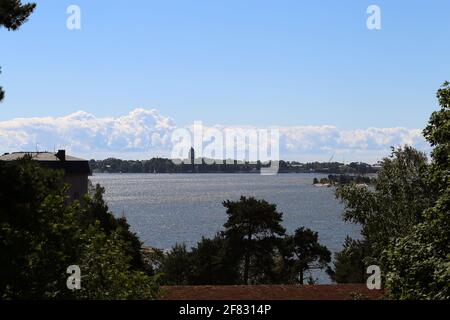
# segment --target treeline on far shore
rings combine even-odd
[[[362,175],[340,174],[331,174],[326,177],[318,179],[316,176],[313,180],[313,185],[333,185],[348,184],[353,183],[361,185],[365,184],[366,185],[374,185],[376,182],[376,177],[372,176]]]
[[[124,160],[113,158],[109,158],[104,160],[90,160],[90,164],[91,170],[95,173],[258,173],[262,167],[268,167],[270,164],[264,164],[258,161],[257,163],[241,162],[234,160],[223,161],[223,163],[212,163],[203,159],[197,159],[199,164],[182,163],[178,164],[174,163],[171,159],[163,158],[154,158],[147,160]],[[347,164],[336,162],[314,162],[302,163],[294,161],[285,161],[281,160],[279,163],[279,173],[307,173],[344,174],[356,174],[363,175],[378,172],[378,166],[360,162],[354,162]]]

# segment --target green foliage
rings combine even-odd
[[[0,102],[4,99],[5,95],[5,93],[1,86],[0,87]],[[0,75],[1,73],[1,66],[0,68]]]
[[[98,187],[96,195],[92,198],[86,197],[83,203],[69,201],[61,172],[43,168],[28,156],[20,161],[11,163],[0,162],[0,298],[5,299],[91,298],[100,299],[153,298],[157,289],[155,281],[145,273],[145,269],[135,261],[135,255],[139,250],[136,245],[137,238],[130,230],[126,221],[117,220],[108,212],[101,195],[102,189]],[[66,282],[68,275],[66,271],[69,265],[79,265],[82,271],[82,291],[73,291],[67,289]]]
[[[144,271],[148,274],[153,274],[153,269],[149,264],[145,262],[142,252],[142,248],[143,244],[135,233],[130,230],[130,226],[127,221],[125,217],[117,218],[117,227],[115,231],[123,240],[129,244],[129,245],[125,247],[125,252],[126,256],[130,257],[130,264],[133,270]]]
[[[171,285],[224,285],[235,284],[239,282],[239,262],[236,258],[236,255],[231,251],[227,240],[220,233],[212,239],[205,238],[203,237],[191,251],[187,251],[185,244],[176,244],[169,253],[156,252],[153,256],[153,263],[157,272],[162,274],[162,278],[165,283]]]
[[[320,181],[321,184],[329,184],[330,182],[330,180],[326,178],[321,178]]]
[[[82,277],[81,290],[75,292],[76,298],[87,299],[152,299],[158,294],[158,287],[151,277],[142,271],[133,271],[131,265],[131,257],[125,254],[129,248],[127,248],[130,244],[124,240],[116,231],[112,232],[110,236],[98,229],[96,225],[91,225],[82,236],[82,243],[80,260],[81,274],[86,276]]]
[[[362,225],[361,233],[374,251],[374,256],[379,255],[390,239],[403,235],[413,226],[420,221],[422,212],[433,203],[433,188],[426,180],[427,161],[425,155],[411,147],[407,146],[393,150],[390,158],[385,158],[382,163],[382,168],[379,172],[375,189],[364,188],[354,185],[343,186],[337,189],[336,194],[344,203],[346,207],[344,214],[344,219]]]
[[[171,250],[170,252],[163,256],[162,265],[161,271],[167,284],[172,285],[184,285],[189,284],[189,282],[191,271],[191,258],[189,253],[186,248],[186,244],[176,244]]]
[[[80,216],[80,223],[84,226],[88,226],[97,222],[98,222],[98,227],[102,229],[108,235],[115,231],[127,242],[131,244],[126,249],[126,254],[132,258],[131,262],[130,262],[134,269],[139,270],[145,270],[151,274],[152,271],[148,264],[145,264],[141,253],[142,243],[139,239],[136,234],[130,231],[130,227],[125,217],[116,219],[113,214],[109,212],[109,209],[103,198],[105,189],[98,184],[95,187],[91,196],[86,195],[83,199],[83,207],[85,211],[83,215]]]
[[[375,184],[376,182],[376,178],[372,178],[367,176],[355,175],[339,174],[341,175],[328,175],[327,179],[326,177],[323,183],[330,183],[334,185],[337,184],[348,184],[352,183],[361,184]]]
[[[62,252],[59,260],[54,263],[49,263],[49,259],[53,252],[47,251],[47,246],[52,247],[58,246],[65,247],[68,240],[70,248],[71,235],[59,242],[64,225],[60,225],[66,220],[72,221],[74,208],[70,206],[62,206],[63,198],[63,187],[60,173],[40,168],[29,159],[24,159],[17,165],[0,163],[0,253],[0,297],[16,297],[31,298],[37,296],[48,296],[47,289],[41,285],[41,280],[38,274],[48,266],[53,271],[60,263],[69,260]]]
[[[387,291],[393,299],[450,299],[450,85],[447,81],[436,93],[441,109],[432,114],[423,134],[433,147],[431,164],[427,164],[424,155],[409,147],[394,150],[391,158],[383,161],[374,190],[352,186],[343,186],[337,190],[337,195],[346,205],[345,219],[360,224],[362,228],[363,239],[359,241],[347,240],[343,250],[336,255],[335,270],[329,271],[334,281],[343,282],[363,279],[364,268],[369,264],[377,264],[381,266]]]
[[[284,277],[284,283],[297,283],[304,284],[305,272],[312,269],[325,269],[331,260],[331,252],[324,246],[319,244],[318,238],[318,233],[306,228],[302,227],[296,230],[294,235],[290,236],[286,236],[283,240],[282,258],[282,266],[280,274]]]
[[[176,244],[168,254],[157,253],[152,265],[156,266],[157,271],[162,273],[165,284],[186,285],[231,285],[238,284],[303,283],[304,275],[308,270],[326,267],[330,260],[330,253],[327,248],[318,243],[318,234],[308,229],[298,228],[293,236],[285,235],[285,229],[281,226],[282,214],[276,211],[276,206],[265,201],[252,198],[241,197],[239,201],[224,201],[223,205],[227,208],[228,219],[224,226],[224,231],[220,232],[212,239],[202,238],[192,250],[188,251],[185,245]]]
[[[218,234],[213,239],[203,238],[191,252],[191,261],[192,269],[190,283],[198,285],[203,285],[207,284],[212,285],[221,285],[234,284],[239,281],[239,276],[238,269],[239,261],[237,256],[231,249],[226,238],[222,235]]]
[[[0,3],[0,26],[3,26],[9,30],[17,30],[22,24],[26,22],[29,16],[33,11],[37,5],[34,3],[22,4],[20,0],[2,0]]]
[[[86,195],[83,199],[84,204],[86,209],[85,214],[80,217],[80,223],[84,225],[88,225],[92,224],[96,221],[99,221],[99,227],[105,231],[106,233],[110,233],[118,228],[118,222],[114,216],[110,213],[107,205],[103,199],[103,195],[106,190],[98,184],[95,187],[91,196]]]
[[[395,240],[389,247],[385,254],[387,274],[386,279],[386,284],[389,290],[391,297],[399,299],[450,299],[450,239],[449,232],[450,228],[449,217],[443,218],[443,217],[425,222],[418,225],[406,236]],[[439,200],[437,205],[430,210],[436,213],[441,213],[445,212],[448,217],[450,210],[450,196],[444,201]]]
[[[343,216],[345,220],[361,225],[361,231],[364,250],[360,251],[362,243],[357,245],[348,240],[347,246],[342,253],[336,256],[337,260],[334,271],[330,271],[330,274],[336,274],[335,280],[346,282],[350,279],[364,281],[359,275],[365,272],[365,266],[373,264],[382,265],[381,254],[392,240],[405,235],[416,225],[423,220],[421,213],[435,202],[435,188],[427,179],[428,166],[426,156],[408,145],[402,148],[393,149],[391,156],[383,160],[374,188],[363,187],[353,184],[339,186],[336,191],[336,196],[343,201],[346,209]],[[356,250],[352,253],[348,251]]]
[[[34,3],[31,3],[23,5],[20,0],[2,0],[0,3],[0,27],[2,26],[10,30],[17,30],[22,24],[26,22],[30,14],[32,13],[36,6]],[[5,93],[0,86],[0,102],[4,99]],[[1,75],[1,68],[0,73]]]
[[[347,237],[341,251],[335,254],[334,269],[328,268],[327,272],[332,280],[338,283],[361,283],[366,281],[365,267],[364,258],[370,254],[364,241],[354,240],[349,237]]]
[[[278,237],[283,236],[286,230],[281,226],[282,218],[282,213],[277,212],[276,205],[270,204],[263,200],[258,200],[252,197],[241,197],[239,201],[234,202],[229,200],[223,202],[223,206],[227,209],[228,220],[224,225],[225,229],[224,234],[229,240],[231,250],[242,257],[243,266],[242,283],[248,284],[249,280],[256,281],[260,281],[270,274],[270,270],[274,264],[273,259],[274,251],[278,242]]]
[[[438,197],[437,201],[424,212],[422,221],[416,226],[408,234],[393,241],[385,253],[385,263],[387,267],[387,286],[392,297],[403,299],[450,299],[450,84],[446,81],[437,92],[437,96],[441,109],[431,115],[428,126],[424,129],[424,135],[434,148],[432,152],[432,162],[428,172],[428,179],[435,189]]]

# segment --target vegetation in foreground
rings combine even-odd
[[[125,219],[117,219],[112,216],[102,198],[102,189],[98,186],[93,197],[86,196],[83,201],[68,203],[62,173],[41,168],[29,159],[23,159],[20,163],[0,165],[0,299],[86,298],[91,299],[123,299],[154,298],[158,288],[151,269],[141,258],[139,239],[130,231]],[[347,239],[341,252],[337,253],[334,267],[327,271],[336,282],[364,282],[366,265],[377,264],[382,267],[384,282],[392,299],[450,299],[450,86],[447,81],[438,91],[437,96],[441,109],[433,113],[423,135],[433,145],[432,160],[429,164],[425,155],[409,147],[394,149],[390,158],[384,160],[373,191],[353,185],[340,185],[335,194],[346,204],[344,219],[362,225],[362,240]],[[203,239],[189,253],[183,245],[176,245],[169,254],[154,260],[154,266],[165,273],[166,281],[174,284],[191,283],[303,283],[305,272],[314,267],[323,268],[330,260],[328,249],[318,244],[318,234],[302,227],[289,237],[281,225],[282,214],[277,212],[275,206],[253,198],[242,198],[237,202],[224,201],[229,218],[224,231],[212,239]],[[1,0],[0,5],[0,25],[10,30],[17,30],[34,10],[35,4],[22,4],[20,0]],[[306,168],[317,172],[354,173],[337,163],[331,163],[329,168],[316,168],[315,164],[300,168],[298,163],[280,163],[281,172],[297,172]],[[66,267],[72,264],[80,264],[84,276],[82,290],[71,291],[66,288]],[[131,172],[165,172],[168,161],[156,159],[156,167],[150,163],[126,163],[125,168],[131,166]],[[243,167],[205,168],[221,172],[251,170],[245,163]],[[185,170],[203,172],[204,167],[189,167]],[[116,161],[112,159],[113,164],[100,164],[110,171]],[[0,86],[0,103],[6,94]],[[359,167],[356,173],[365,174],[365,168]]]
[[[450,299],[450,86],[447,81],[436,93],[441,109],[432,114],[423,134],[433,147],[430,164],[424,154],[410,147],[394,149],[390,158],[384,159],[374,189],[361,188],[353,184],[340,186],[335,194],[345,205],[344,219],[362,225],[361,240],[347,238],[343,250],[336,254],[334,268],[329,270],[332,279],[340,283],[365,282],[365,267],[375,264],[381,267],[384,282],[392,298],[401,299]]]
[[[224,230],[216,235],[213,239],[204,238],[189,252],[184,244],[176,244],[169,253],[165,254],[158,252],[153,257],[153,264],[158,266],[157,270],[164,275],[163,280],[165,284],[183,285],[222,284],[303,284],[307,280],[310,284],[315,282],[309,271],[313,269],[325,269],[331,259],[331,254],[327,248],[319,243],[317,233],[303,227],[297,229],[293,235],[287,235],[282,225],[282,214],[276,210],[276,205],[250,197],[241,197],[239,201],[223,201],[229,219],[224,225]]]
[[[0,163],[0,299],[48,299],[59,298],[112,299],[146,299],[153,298],[157,292],[158,288],[150,270],[142,260],[140,253],[141,244],[136,235],[131,232],[125,219],[115,219],[102,199],[103,188],[97,186],[95,193],[92,197],[86,195],[81,202],[68,203],[67,188],[63,183],[63,173],[42,168],[28,157],[17,163]],[[20,0],[1,0],[0,5],[0,26],[13,31],[19,29],[36,7],[36,3],[22,4]],[[67,288],[66,282],[69,275],[66,271],[69,265],[80,265],[82,277],[81,290],[72,291]],[[6,94],[0,86],[0,103]]]
[[[86,195],[82,201],[68,202],[67,187],[63,185],[63,172],[43,168],[29,158],[25,158],[18,162],[0,164],[0,299],[152,299],[158,292],[157,282],[151,271],[141,258],[141,243],[135,234],[131,232],[125,218],[116,219],[109,211],[102,198],[103,189],[98,185],[93,196]],[[70,291],[67,287],[66,282],[69,275],[66,271],[69,265],[78,265],[81,269],[81,290]]]

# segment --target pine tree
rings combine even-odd
[[[20,0],[2,0],[0,3],[0,27],[4,27],[8,30],[17,30],[22,24],[26,22],[29,16],[33,11],[37,5],[34,3],[22,4]],[[0,85],[0,102],[4,99],[5,93]],[[1,68],[0,73],[1,75]]]

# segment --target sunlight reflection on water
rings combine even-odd
[[[347,234],[357,239],[359,235],[359,227],[342,221],[341,216],[343,207],[334,196],[334,188],[319,188],[312,185],[313,178],[322,176],[317,174],[280,174],[273,176],[262,176],[258,174],[96,174],[90,178],[93,184],[99,183],[106,188],[105,200],[115,215],[119,216],[124,212],[131,227],[146,245],[164,249],[171,248],[175,243],[185,242],[188,247],[193,246],[203,236],[211,237],[220,230],[227,217],[221,202],[226,199],[237,200],[241,195],[254,196],[276,204],[279,211],[283,212],[284,226],[290,234],[298,227],[305,226],[319,233],[320,242],[328,247],[332,253],[339,251]],[[322,272],[313,274],[318,277],[320,283],[329,283],[330,279]]]

